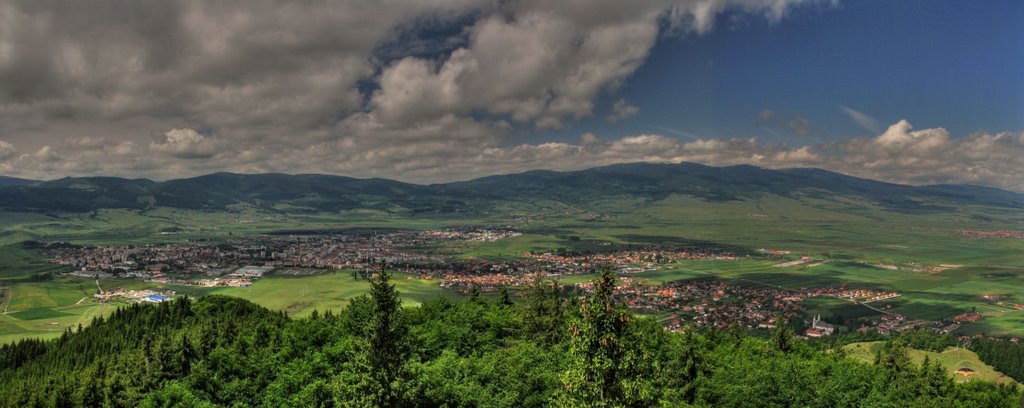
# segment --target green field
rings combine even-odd
[[[397,216],[373,209],[314,214],[294,214],[254,211],[220,212],[159,208],[150,211],[108,210],[76,214],[0,213],[0,304],[8,314],[3,316],[0,341],[33,334],[51,335],[51,327],[38,324],[51,320],[59,325],[77,324],[79,316],[109,313],[110,306],[78,301],[95,293],[94,281],[53,278],[63,268],[46,262],[40,251],[23,249],[17,243],[23,240],[65,241],[87,245],[186,241],[192,239],[217,241],[250,234],[304,230],[340,230],[352,228],[399,229],[425,229],[456,225],[509,225],[523,232],[519,237],[487,243],[459,243],[423,249],[463,257],[505,258],[529,252],[593,249],[596,243],[701,245],[734,252],[741,258],[733,261],[682,261],[631,277],[653,284],[674,280],[717,276],[739,284],[762,285],[792,289],[837,285],[898,291],[904,296],[880,306],[913,318],[943,319],[975,308],[986,317],[980,322],[962,327],[961,332],[1024,336],[1024,313],[1007,306],[1024,302],[1024,240],[1002,239],[969,240],[953,232],[961,228],[995,229],[1024,228],[1024,213],[1000,208],[968,207],[947,212],[909,213],[885,211],[873,203],[846,198],[826,200],[804,197],[798,199],[768,194],[759,199],[709,202],[687,196],[672,196],[654,203],[612,199],[588,210],[537,203],[495,208],[486,215],[447,214],[426,216]],[[249,288],[175,288],[181,293],[197,296],[214,292],[242,297],[301,317],[316,309],[336,309],[367,289],[365,282],[352,280],[350,274],[341,272],[307,277],[267,277]],[[868,308],[839,301],[816,301],[809,305],[814,313],[854,318],[878,314]],[[434,282],[397,278],[396,282],[410,304],[445,294]],[[805,255],[830,261],[816,266],[775,267],[780,263]],[[101,282],[101,285],[134,289],[154,286],[133,281]],[[791,251],[786,259],[766,259],[758,254],[758,249]],[[937,272],[913,271],[914,266],[933,267],[942,265],[960,265]],[[571,284],[593,278],[585,275],[565,277],[562,283]],[[43,318],[22,320],[15,317],[27,311]],[[991,304],[984,295],[998,296],[1005,304]],[[883,269],[877,265],[897,265],[899,270]]]
[[[67,328],[76,328],[79,324],[86,326],[96,317],[110,315],[119,304],[102,304],[90,302],[81,304],[55,308],[39,308],[0,314],[0,344],[11,342],[26,338],[56,338]]]
[[[964,382],[978,380],[991,381],[1001,383],[1015,383],[1013,379],[1008,377],[981,361],[974,352],[963,348],[949,348],[940,353],[913,349],[909,349],[909,355],[914,364],[920,365],[926,356],[932,361],[940,362],[946,370],[948,374],[958,382]],[[883,342],[864,342],[850,344],[843,347],[850,358],[868,363],[874,363],[875,354]],[[956,370],[967,367],[974,371],[976,375],[967,376],[955,374]]]
[[[240,297],[274,310],[285,310],[292,316],[303,317],[309,315],[315,308],[322,312],[326,310],[337,310],[345,307],[350,299],[369,292],[369,283],[365,280],[354,280],[348,271],[337,271],[309,277],[272,277],[260,280],[251,286],[213,289],[215,293]],[[397,273],[392,276],[392,280],[401,294],[404,305],[417,305],[424,300],[445,296],[453,296],[441,290],[436,281],[418,279],[410,275]]]
[[[47,282],[21,283],[13,287],[7,312],[0,314],[0,344],[30,337],[47,338],[57,337],[65,329],[88,324],[95,317],[108,315],[124,303],[98,304],[92,297],[96,290],[94,280],[72,278],[62,278],[57,281]],[[322,311],[343,309],[350,299],[368,292],[369,284],[364,280],[353,280],[348,270],[307,277],[268,277],[249,287],[229,287],[209,288],[149,283],[138,281],[114,280],[101,280],[99,284],[106,289],[121,288],[128,290],[150,289],[175,291],[179,294],[195,297],[215,293],[241,297],[271,309],[287,311],[291,316],[306,317],[316,309]],[[413,278],[409,275],[397,273],[392,277],[406,305],[416,305],[425,300],[445,296],[458,296],[444,291],[435,282]]]
[[[16,280],[30,280],[34,275],[63,270],[61,266],[50,263],[40,256],[38,251],[24,249],[18,245],[14,244],[0,245],[0,282]]]

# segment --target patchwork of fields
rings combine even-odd
[[[794,200],[773,196],[758,200],[711,203],[689,197],[675,196],[653,203],[609,201],[604,215],[563,209],[541,216],[475,216],[397,217],[378,211],[353,211],[325,214],[238,213],[161,209],[144,212],[104,209],[93,213],[48,215],[23,213],[0,213],[0,343],[33,336],[55,337],[65,328],[87,323],[94,317],[110,313],[117,305],[94,303],[95,281],[47,276],[62,269],[45,261],[38,252],[15,245],[24,240],[67,241],[84,245],[220,240],[242,235],[280,231],[374,228],[428,229],[454,225],[508,225],[525,233],[517,238],[484,243],[459,243],[434,250],[463,257],[503,258],[564,248],[584,250],[600,243],[698,245],[736,253],[740,258],[732,261],[682,261],[633,276],[650,284],[713,276],[737,283],[797,289],[839,285],[899,292],[903,296],[873,306],[914,318],[941,319],[974,309],[985,316],[980,322],[963,326],[959,332],[1024,336],[1024,313],[1007,305],[1024,304],[1024,239],[968,239],[954,232],[959,228],[1024,228],[1024,214],[993,208],[973,208],[944,213],[911,214],[883,211],[861,201],[836,209],[837,201]],[[241,297],[295,316],[307,316],[313,309],[342,309],[350,298],[366,292],[367,282],[354,280],[345,271],[305,277],[268,277],[247,288],[199,288],[149,284],[138,281],[100,281],[103,287],[134,289],[162,287],[195,296],[216,292]],[[403,274],[394,279],[408,304],[439,296],[452,296],[433,281],[407,278]],[[837,299],[821,299],[809,305],[814,314],[862,317],[881,312]],[[760,256],[760,251],[789,251],[789,260],[803,255],[828,262],[777,267],[782,260]],[[565,284],[590,280],[589,275],[564,277]],[[996,305],[984,296],[999,298],[1004,305]]]

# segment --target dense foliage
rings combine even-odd
[[[1003,340],[995,339],[976,339],[971,346],[971,349],[977,353],[980,359],[1001,372],[1019,381],[1024,381],[1024,345]]]
[[[926,329],[916,329],[894,334],[882,334],[875,330],[870,330],[866,332],[848,332],[811,340],[812,344],[819,348],[831,348],[853,343],[895,340],[912,349],[935,352],[942,352],[948,348],[961,346],[955,335],[947,333],[939,333]]]
[[[194,301],[183,299],[157,305],[133,305],[51,342],[27,341],[0,348],[0,406],[21,407],[50,406],[302,406],[481,406],[504,407],[558,406],[602,407],[625,406],[699,406],[730,407],[791,406],[822,407],[1014,407],[1020,405],[1021,389],[978,381],[958,386],[937,364],[914,365],[908,358],[902,341],[889,342],[880,352],[874,366],[845,358],[840,350],[821,351],[794,339],[783,324],[768,341],[747,336],[738,331],[665,333],[656,321],[631,314],[609,296],[615,277],[607,271],[595,284],[594,293],[579,301],[567,301],[553,282],[538,282],[526,300],[514,306],[505,295],[494,301],[476,295],[463,303],[440,299],[404,309],[386,276],[374,279],[371,296],[357,298],[342,312],[315,313],[309,319],[292,319],[240,299],[213,295]]]

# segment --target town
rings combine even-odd
[[[342,269],[352,271],[353,279],[368,278],[384,268],[424,280],[437,280],[440,287],[459,294],[492,293],[507,289],[520,296],[538,279],[557,279],[569,276],[595,273],[606,267],[614,268],[620,276],[614,295],[635,312],[659,316],[667,330],[678,330],[686,326],[724,328],[736,326],[751,330],[773,328],[777,318],[802,322],[801,335],[820,338],[844,330],[876,330],[883,334],[928,327],[938,331],[950,332],[980,319],[980,315],[961,316],[944,322],[914,320],[885,310],[890,304],[873,305],[901,297],[901,293],[864,288],[830,287],[787,289],[748,282],[743,284],[712,278],[651,283],[639,277],[642,273],[661,270],[681,261],[731,261],[741,258],[732,252],[696,246],[658,245],[630,245],[599,242],[584,250],[560,248],[549,252],[526,252],[514,257],[484,258],[454,256],[440,249],[449,243],[492,242],[520,235],[510,228],[475,226],[422,231],[362,232],[250,236],[219,243],[204,242],[86,247],[59,244],[50,249],[54,263],[72,267],[71,276],[94,279],[138,279],[153,283],[200,286],[249,286],[270,273],[280,276],[306,276]],[[810,315],[806,301],[813,298],[833,298],[860,305],[878,312],[874,318],[845,322]],[[116,290],[97,293],[98,300],[158,301],[165,293]],[[774,267],[812,267],[829,261],[802,256],[778,264]],[[579,294],[590,291],[592,282],[570,284],[566,290]],[[761,257],[786,259],[790,251],[759,250]]]
[[[790,321],[799,321],[807,312],[805,301],[812,298],[828,297],[842,299],[861,304],[899,297],[899,293],[868,290],[852,290],[842,287],[801,288],[793,290],[750,284],[735,284],[712,278],[683,281],[667,282],[661,285],[652,285],[630,277],[620,277],[614,295],[635,311],[641,313],[660,315],[668,314],[665,321],[666,329],[679,330],[688,325],[699,328],[712,327],[721,329],[736,326],[749,330],[774,328],[776,319],[780,318]],[[881,319],[866,319],[858,321],[860,331],[875,329],[881,333],[900,332],[935,324],[923,321],[906,322],[904,317],[897,315],[883,314]],[[828,323],[816,315],[804,333],[808,337],[820,337],[833,334],[837,330],[846,330],[846,327]],[[592,291],[592,283],[576,283],[574,287],[584,292]]]
[[[481,227],[467,227],[415,232],[291,235],[269,235],[232,239],[225,243],[190,242],[186,243],[87,247],[68,245],[57,246],[52,251],[52,262],[73,268],[70,275],[86,278],[106,279],[115,278],[138,279],[161,283],[191,284],[203,286],[229,285],[244,286],[276,268],[288,269],[292,275],[314,274],[326,269],[350,269],[365,270],[378,268],[381,263],[400,265],[411,263],[431,263],[443,261],[444,257],[425,253],[422,249],[451,241],[486,242],[517,236],[517,232],[508,229]],[[210,280],[198,277],[215,277]]]

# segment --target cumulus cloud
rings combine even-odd
[[[810,0],[706,0],[700,1],[664,0],[636,3],[607,0],[536,1],[450,0],[423,2],[403,0],[282,2],[275,0],[124,2],[116,0],[89,0],[70,4],[50,0],[30,1],[0,0],[0,132],[9,142],[37,148],[47,144],[58,148],[91,128],[108,139],[146,144],[151,136],[170,129],[208,129],[232,143],[249,146],[284,139],[297,143],[317,143],[326,139],[353,137],[336,133],[355,120],[390,130],[366,137],[379,138],[388,134],[405,135],[425,124],[471,118],[492,127],[559,128],[573,120],[593,115],[595,98],[602,92],[614,92],[645,60],[660,34],[703,33],[712,28],[715,15],[727,9],[778,21],[793,6]],[[208,155],[166,146],[157,149],[185,159]],[[622,119],[636,111],[624,102],[614,108],[613,117]]]
[[[623,99],[620,99],[615,102],[612,108],[612,113],[604,118],[610,123],[615,123],[621,120],[634,116],[639,110],[637,107],[629,104]]]
[[[337,116],[360,109],[363,99],[358,89],[358,82],[372,77],[374,71],[373,52],[396,28],[420,18],[451,18],[490,6],[488,1],[446,0],[427,3],[387,0],[375,2],[322,0],[292,3],[269,0],[211,2],[176,1],[127,3],[113,0],[90,0],[71,5],[49,1],[0,1],[0,113],[11,127],[42,119],[47,121],[94,117],[113,120],[129,117],[174,115],[207,127],[229,127],[249,133],[270,128],[294,128],[302,130],[332,125]]]
[[[27,154],[8,153],[0,162],[0,172],[31,178],[44,178],[50,174],[86,175],[93,174],[157,177],[167,174],[195,175],[224,170],[242,172],[332,173],[363,177],[384,177],[423,183],[468,179],[487,175],[536,169],[571,170],[624,162],[695,162],[718,166],[749,164],[772,168],[817,167],[868,178],[908,184],[973,183],[1024,191],[1024,132],[978,133],[955,139],[943,128],[914,130],[909,122],[903,119],[875,136],[800,146],[760,141],[756,138],[703,138],[685,141],[665,135],[643,134],[610,139],[586,132],[576,142],[548,142],[501,145],[498,141],[507,139],[508,127],[454,116],[422,123],[414,131],[374,122],[369,114],[348,119],[340,125],[350,136],[326,139],[311,145],[301,145],[269,141],[264,144],[215,145],[216,149],[208,147],[212,141],[191,129],[169,130],[162,141],[144,145],[100,139],[60,150],[48,146]],[[221,154],[231,161],[181,159],[176,156]],[[389,143],[402,138],[418,138],[416,143]],[[16,151],[14,147],[0,143],[0,152]]]
[[[151,150],[169,155],[176,158],[187,159],[203,159],[210,158],[217,154],[219,149],[218,143],[200,134],[192,129],[173,129],[165,133],[163,141],[157,142],[153,142],[149,145]]]
[[[0,140],[0,161],[7,160],[16,156],[18,152],[12,144],[6,141]]]
[[[734,0],[693,2],[659,1],[635,3],[610,0],[594,1],[509,1],[496,13],[481,19],[468,28],[468,44],[455,50],[445,58],[406,57],[386,67],[380,77],[380,87],[372,96],[370,104],[383,122],[410,123],[450,113],[461,114],[477,111],[508,117],[517,122],[530,123],[541,129],[563,127],[566,120],[592,116],[594,98],[602,91],[615,89],[644,62],[666,20],[671,30],[679,28],[686,32],[702,33],[710,30],[715,15],[727,9],[745,10],[762,15],[773,21],[780,19],[791,6],[802,1],[780,0],[768,2]],[[628,106],[623,102],[624,113],[629,113]]]
[[[717,138],[712,135],[692,135],[685,141],[655,133],[617,137],[584,133],[577,141],[522,142],[537,139],[532,129],[560,128],[593,114],[599,95],[612,96],[639,69],[661,35],[698,35],[714,29],[717,15],[727,10],[778,22],[797,5],[821,0],[726,0],[625,2],[616,0],[527,0],[353,1],[316,0],[285,3],[273,0],[233,0],[216,2],[87,0],[78,2],[0,0],[0,173],[31,178],[53,178],[69,175],[109,175],[165,179],[219,171],[328,173],[432,182],[539,168],[566,170],[629,161],[692,161],[716,165],[749,163],[771,167],[814,166],[897,182],[973,182],[1024,190],[1024,137],[1019,133],[982,133],[956,138],[941,128],[915,130],[904,120],[881,132],[873,118],[846,106],[840,109],[876,136],[799,147],[748,138]],[[799,134],[814,133],[811,121],[801,117],[786,118],[766,109],[757,121]],[[613,122],[636,114],[637,108],[619,98],[606,119]]]
[[[405,58],[386,68],[381,76],[380,88],[372,97],[371,104],[384,122],[411,123],[449,113],[464,114],[482,109],[494,115],[506,115],[519,122],[532,122],[539,128],[561,127],[565,117],[579,118],[591,115],[594,97],[602,90],[616,85],[639,67],[657,38],[659,9],[633,11],[634,17],[618,19],[604,18],[591,22],[574,20],[572,14],[559,14],[559,10],[539,10],[532,7],[511,12],[512,16],[494,16],[482,20],[470,28],[470,44],[453,52],[439,67],[432,61],[414,57]]]
[[[1024,192],[1024,132],[978,133],[959,139],[952,138],[947,130],[939,128],[912,130],[912,124],[902,119],[877,136],[852,139],[836,146],[843,155],[844,166],[847,171],[868,177],[920,184],[955,182],[992,185]]]

